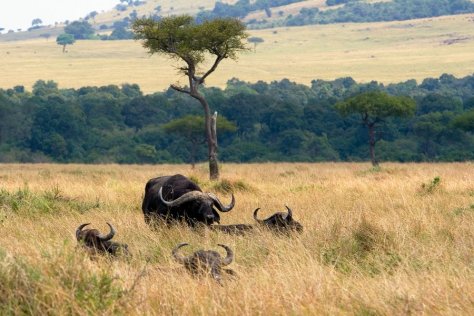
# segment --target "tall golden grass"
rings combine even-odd
[[[0,314],[42,314],[210,315],[297,315],[328,314],[385,315],[420,314],[471,315],[474,311],[474,163],[434,164],[383,164],[380,170],[363,163],[330,163],[304,164],[269,163],[265,164],[222,164],[222,182],[208,182],[206,166],[200,164],[195,171],[184,165],[28,165],[0,164]],[[252,211],[261,206],[261,216],[283,209],[286,203],[294,210],[294,217],[306,227],[301,235],[286,237],[262,230],[243,236],[233,236],[206,230],[194,231],[186,227],[150,229],[144,222],[140,207],[145,183],[150,177],[179,173],[195,178],[204,190],[214,191],[226,204],[230,197],[226,190],[234,190],[237,203],[233,211],[221,215],[223,224],[253,223]],[[237,272],[238,278],[225,280],[222,287],[210,278],[193,278],[171,258],[171,249],[181,241],[192,244],[184,252],[200,249],[218,249],[217,243],[228,244],[237,256],[230,267]],[[91,222],[93,226],[105,231],[109,220],[117,229],[116,241],[128,242],[133,258],[89,258],[76,244],[74,233],[80,223]]]

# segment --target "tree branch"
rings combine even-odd
[[[176,85],[173,84],[169,86],[171,87],[171,88],[179,92],[185,93],[190,95],[191,93],[191,92],[187,90]]]
[[[204,83],[205,79],[212,73],[215,71],[218,65],[224,58],[223,56],[219,55],[218,55],[211,68],[200,78],[195,78],[199,85],[200,84]]]

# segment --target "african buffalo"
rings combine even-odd
[[[205,274],[209,275],[220,284],[222,278],[221,273],[224,271],[232,275],[236,275],[234,271],[230,269],[222,269],[222,267],[230,264],[233,260],[234,255],[231,249],[225,245],[221,244],[217,244],[226,250],[227,254],[225,258],[222,258],[218,252],[210,250],[199,250],[195,252],[190,256],[186,257],[177,253],[180,248],[189,244],[187,243],[181,243],[174,248],[172,252],[173,257],[189,271],[193,275],[201,275]]]
[[[257,214],[260,209],[261,208],[257,208],[254,212],[254,219],[260,224],[270,229],[275,230],[279,232],[292,231],[302,232],[303,226],[298,222],[294,220],[292,214],[292,210],[287,206],[285,206],[288,211],[287,213],[283,212],[278,212],[267,218],[268,219],[261,220],[257,218]]]
[[[128,245],[114,242],[110,240],[114,237],[116,232],[113,226],[109,223],[106,224],[110,227],[110,231],[107,235],[103,235],[96,229],[84,229],[85,226],[90,225],[90,223],[86,223],[79,226],[76,231],[76,237],[77,241],[87,249],[91,254],[106,253],[113,255],[116,255],[120,253],[129,254],[128,249]]]
[[[155,220],[163,220],[169,224],[178,221],[185,221],[188,225],[193,226],[199,223],[209,225],[215,222],[219,223],[220,217],[214,206],[221,212],[228,212],[235,206],[235,200],[233,194],[230,205],[223,205],[219,199],[213,193],[204,193],[198,185],[183,175],[178,174],[171,176],[165,176],[154,178],[148,181],[145,188],[145,193],[142,205],[142,210],[147,224],[151,224]]]

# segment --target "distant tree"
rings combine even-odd
[[[204,118],[202,116],[194,115],[189,115],[184,117],[170,121],[166,124],[162,125],[162,127],[166,132],[175,133],[186,139],[191,144],[190,153],[190,160],[193,170],[197,159],[197,154],[198,146],[206,141],[204,130],[205,124]],[[217,130],[220,132],[235,132],[237,129],[236,125],[222,116],[217,123]]]
[[[98,14],[98,12],[97,11],[93,11],[89,13],[86,17],[86,19],[90,19],[89,18],[93,20],[94,24],[95,22],[95,18]]]
[[[76,40],[84,39],[88,39],[89,38],[94,34],[94,30],[90,24],[86,21],[74,21],[65,27],[64,31],[65,33],[73,35]]]
[[[51,33],[43,33],[39,35],[41,37],[46,39],[47,40],[51,37]]]
[[[215,128],[217,116],[212,114],[205,96],[199,92],[199,88],[203,85],[208,76],[216,70],[221,61],[228,58],[237,59],[237,53],[247,49],[243,42],[248,36],[245,31],[245,27],[238,19],[218,19],[206,21],[200,24],[196,23],[193,17],[186,15],[162,18],[159,22],[149,18],[137,19],[133,24],[132,28],[136,35],[137,39],[144,39],[143,46],[152,54],[163,54],[185,63],[179,70],[188,78],[189,86],[185,87],[172,84],[171,88],[179,92],[187,94],[200,102],[205,114],[205,127],[208,150],[210,178],[214,180],[219,178],[219,172],[217,156],[217,136]],[[206,58],[206,54],[209,54],[215,58],[211,67],[200,76],[198,70]]]
[[[40,18],[36,18],[32,20],[32,25],[33,27],[38,26],[40,26],[43,22]]]
[[[6,29],[1,27],[0,28],[0,32],[4,31]]]
[[[254,45],[254,51],[256,51],[257,44],[265,42],[264,41],[264,39],[259,37],[249,37],[248,40],[249,43],[253,43]]]
[[[64,33],[63,33],[59,35],[56,40],[57,44],[62,46],[63,48],[63,53],[67,52],[66,51],[66,46],[74,44],[75,40],[74,36],[70,34]]]
[[[463,130],[474,133],[474,109],[471,110],[462,114],[458,116],[453,120],[454,126]]]
[[[386,118],[391,117],[405,117],[412,116],[415,112],[416,105],[414,101],[407,97],[403,97],[391,96],[384,92],[378,91],[371,91],[349,98],[342,102],[337,103],[335,107],[343,116],[354,114],[360,115],[360,118],[363,125],[367,127],[369,139],[370,156],[371,162],[373,166],[379,166],[375,156],[375,143],[381,139],[381,135],[377,131],[378,126],[383,123]]]

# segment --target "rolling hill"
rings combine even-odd
[[[474,14],[397,22],[321,25],[250,31],[251,35],[263,38],[264,42],[258,45],[256,50],[241,55],[238,61],[225,61],[215,74],[207,80],[210,86],[223,86],[233,77],[248,81],[288,79],[307,84],[314,79],[331,79],[350,76],[361,82],[375,80],[386,83],[437,76],[443,73],[449,73],[459,76],[472,74],[474,67]],[[165,89],[180,78],[177,74],[174,62],[158,56],[149,56],[139,43],[133,40],[119,41],[79,41],[69,48],[69,53],[63,54],[53,39],[0,42],[0,53],[2,57],[0,87],[5,88],[21,85],[30,88],[37,79],[55,80],[62,88],[126,83],[137,83],[148,93]]]

